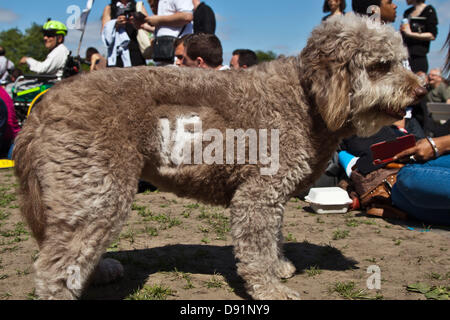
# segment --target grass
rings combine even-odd
[[[288,233],[288,234],[285,238],[286,241],[289,242],[297,242],[297,240],[293,235],[292,233]]]
[[[216,240],[227,240],[226,236],[231,229],[230,225],[229,218],[223,214],[223,212],[218,209],[214,209],[212,213],[203,206],[200,210],[200,214],[197,218],[204,221],[211,227],[211,229],[216,235]],[[203,226],[201,230],[206,230]]]
[[[132,294],[125,298],[125,300],[166,300],[168,296],[173,296],[175,293],[175,291],[163,285],[155,285],[151,286],[145,285],[144,287]]]
[[[211,278],[210,280],[209,280],[205,283],[206,287],[211,289],[212,288],[223,288],[221,287],[225,284],[224,283],[220,278],[219,280],[220,275],[216,274],[214,274]]]
[[[174,277],[175,275],[175,280],[177,280],[181,279],[186,281],[186,285],[182,288],[187,290],[195,288],[194,284],[193,286],[191,274],[178,271],[175,267],[175,271],[173,271]]]
[[[29,235],[29,232],[26,230],[25,225],[23,222],[19,222],[14,225],[14,229],[12,230],[0,231],[0,236],[7,237],[19,237],[22,235]]]
[[[6,220],[10,215],[10,213],[2,211],[1,209],[0,212],[0,220]]]
[[[305,271],[308,276],[309,277],[313,277],[322,273],[322,271],[318,266],[314,265],[315,266],[311,266],[307,269]]]
[[[133,203],[132,206],[132,210],[137,211],[138,215],[144,218],[144,222],[156,222],[160,224],[160,229],[165,230],[182,224],[181,220],[177,218],[173,218],[168,214],[155,214],[149,209],[145,206],[143,206]],[[159,234],[155,230],[151,230],[149,234],[155,236]],[[169,205],[162,205],[162,207],[166,207]],[[147,229],[145,232],[147,233]]]
[[[351,282],[337,282],[329,289],[330,293],[336,292],[337,293],[342,297],[346,299],[353,300],[362,300],[373,299],[367,295],[366,290],[358,289],[356,287],[355,283],[350,281]]]
[[[406,289],[411,292],[414,292],[423,294],[427,299],[432,300],[449,300],[450,298],[450,287],[438,286],[431,286],[427,284],[421,283],[414,283],[416,284],[408,285]]]
[[[334,240],[338,240],[346,238],[349,234],[349,231],[347,230],[339,230],[339,229],[335,231],[334,230],[332,239]]]
[[[1,188],[0,189],[0,207],[6,207],[12,202],[16,200],[16,196],[15,194],[7,193],[8,190],[9,192],[9,188],[3,187]]]

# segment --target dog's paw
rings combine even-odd
[[[285,286],[280,283],[266,285],[262,286],[258,285],[253,287],[253,290],[249,291],[250,295],[256,300],[301,300],[300,296],[298,292]]]
[[[275,268],[275,272],[278,277],[282,279],[286,279],[291,278],[294,274],[296,270],[296,269],[293,264],[289,261],[285,259],[281,259],[277,264]]]
[[[122,264],[118,261],[110,258],[106,258],[101,260],[95,270],[92,280],[93,284],[98,285],[105,285],[115,281],[116,280],[123,277],[124,271]]]

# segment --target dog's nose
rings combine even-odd
[[[426,88],[421,86],[419,86],[415,88],[414,93],[416,97],[417,100],[419,100],[425,96],[428,92]]]

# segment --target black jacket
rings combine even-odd
[[[194,33],[203,33],[214,34],[216,29],[216,22],[215,15],[212,9],[202,1],[194,12],[194,18],[193,23]]]

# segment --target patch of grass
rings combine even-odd
[[[120,240],[117,240],[111,244],[107,250],[107,252],[114,252],[119,250],[119,244]]]
[[[125,239],[129,241],[130,243],[134,243],[135,241],[135,236],[138,234],[136,230],[130,229],[125,232],[124,232],[120,235],[120,239]]]
[[[226,240],[226,235],[231,229],[230,225],[229,218],[223,214],[223,212],[217,209],[213,212],[209,212],[205,207],[202,207],[200,211],[201,211],[200,215],[197,217],[201,220],[205,220],[212,230],[216,235],[216,240]]]
[[[192,204],[184,205],[185,208],[190,209],[196,209],[200,207],[201,206],[197,203]]]
[[[151,286],[145,285],[144,287],[132,294],[125,298],[125,300],[166,300],[168,296],[173,296],[175,293],[175,291],[163,285],[155,285]]]
[[[333,238],[331,239],[335,240],[338,240],[346,238],[349,234],[349,231],[347,230],[339,230],[339,229],[333,232]]]
[[[152,215],[152,212],[145,206],[138,205],[135,203],[133,203],[132,206],[132,210],[137,211],[138,214],[143,217],[147,217]]]
[[[351,227],[357,227],[361,224],[360,223],[357,219],[352,218],[354,219],[347,219],[346,222],[346,226]]]
[[[6,207],[12,202],[16,200],[16,196],[15,194],[7,193],[8,190],[9,192],[9,188],[3,188],[5,187],[1,188],[0,189],[0,207]]]
[[[173,272],[175,276],[175,280],[177,280],[181,279],[186,281],[186,285],[183,288],[183,289],[187,289],[186,290],[195,288],[195,287],[192,282],[192,278],[190,274],[188,273],[178,271],[175,267],[175,271]]]
[[[288,234],[285,238],[286,241],[289,242],[297,242],[297,240],[293,235],[292,233],[288,233]]]
[[[37,300],[40,298],[36,295],[35,290],[37,289],[33,288],[33,290],[31,292],[27,293],[27,299],[30,300]]]
[[[157,228],[152,227],[150,226],[146,226],[144,230],[145,233],[151,236],[155,237],[159,235],[159,233],[157,229]]]
[[[7,237],[19,237],[22,235],[29,235],[29,232],[26,230],[25,225],[23,222],[19,222],[14,225],[14,230],[0,231],[0,236]],[[20,241],[15,241],[18,242]]]
[[[367,290],[357,289],[355,283],[353,282],[336,282],[329,290],[330,293],[336,292],[337,293],[342,297],[346,299],[352,300],[371,299],[367,294],[366,291]]]
[[[225,283],[218,277],[221,275],[215,274],[211,277],[212,278],[205,283],[205,284],[207,288],[222,288],[222,287]]]
[[[426,284],[422,283],[414,283],[416,284],[408,285],[406,289],[411,292],[415,292],[419,293],[424,294],[425,297],[430,300],[449,300],[450,296],[450,287],[438,286],[430,286]]]
[[[309,268],[305,270],[308,276],[309,277],[313,277],[322,273],[322,271],[318,266],[314,265],[315,266],[310,266]]]
[[[0,212],[0,220],[6,220],[10,215],[10,213],[2,211],[1,209]]]

